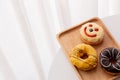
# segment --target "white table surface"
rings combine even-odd
[[[64,50],[60,49],[59,50],[53,61],[49,72],[48,79],[49,80],[79,80],[76,74],[75,73],[75,72],[71,66],[71,65],[68,60],[65,56],[63,51]],[[105,24],[112,35],[118,43],[119,45],[120,43],[120,15],[115,15],[113,16],[107,17],[102,19]]]

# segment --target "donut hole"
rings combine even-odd
[[[80,58],[84,59],[88,58],[88,57],[87,53],[83,53],[82,57],[81,55]]]
[[[109,61],[113,64],[115,64],[117,60],[114,58],[110,58]]]

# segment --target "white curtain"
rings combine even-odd
[[[47,80],[47,78],[52,61],[57,53],[57,51],[60,47],[58,43],[56,38],[56,34],[63,30],[68,28],[83,21],[92,17],[97,16],[102,18],[103,17],[119,14],[120,12],[120,0],[0,0],[0,52],[0,80]]]

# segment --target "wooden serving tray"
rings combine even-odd
[[[117,43],[106,28],[104,24],[103,23],[99,18],[95,17],[96,18],[93,18],[78,25],[64,31],[58,34],[57,37],[58,40],[64,50],[67,57],[69,60],[69,53],[71,52],[72,48],[79,44],[83,43],[83,40],[82,42],[80,38],[80,34],[79,30],[83,24],[87,23],[88,22],[93,22],[98,24],[103,28],[105,33],[103,42],[101,44],[93,46],[96,50],[98,54],[99,57],[99,53],[105,48],[110,47],[120,48],[119,47]],[[105,72],[101,67],[98,61],[98,65],[97,68],[94,69],[90,71],[82,71],[78,69],[71,64],[72,65],[74,70],[75,70],[77,75],[78,75],[79,79],[81,80],[82,77],[82,80],[108,80],[108,79],[113,77],[113,75],[111,75]]]

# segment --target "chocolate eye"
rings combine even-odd
[[[95,31],[99,31],[99,29],[97,28],[95,28]]]
[[[93,32],[93,29],[89,29],[90,32]]]
[[[89,27],[92,27],[94,25],[90,24],[89,23]]]

